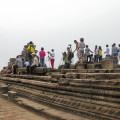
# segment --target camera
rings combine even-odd
[[[69,44],[67,45],[71,47],[73,45]]]

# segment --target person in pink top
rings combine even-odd
[[[40,61],[40,67],[44,67],[44,63],[46,54],[43,47],[42,46],[40,53],[39,51]]]

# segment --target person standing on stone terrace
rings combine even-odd
[[[80,55],[78,44],[77,40],[74,40],[74,42],[76,46],[75,50],[73,52],[74,54],[76,50],[77,52],[77,56],[79,61]]]
[[[110,56],[110,50],[108,45],[106,45],[106,52],[103,53],[106,54],[106,57]]]
[[[33,74],[33,70],[37,67],[38,67],[38,59],[35,54],[36,53],[32,53],[32,55],[33,61],[31,66],[30,67],[30,74]]]
[[[120,43],[118,46],[118,50],[120,51]]]
[[[98,52],[98,48],[96,44],[94,52],[94,60],[95,58],[94,62],[98,62],[98,55],[99,57]]]
[[[118,58],[118,63],[120,66],[120,51],[118,49],[118,55],[117,60]]]
[[[83,61],[82,60],[84,56],[84,49],[85,47],[84,38],[80,38],[80,42],[78,46],[79,50],[79,55],[80,53],[79,60]]]
[[[27,47],[28,53],[28,57],[30,61],[30,64],[32,64],[32,58],[31,54],[34,53],[35,53],[35,49],[32,41],[30,41],[29,44],[28,49]]]
[[[88,45],[86,45],[85,51],[86,59],[87,57],[87,61],[88,63],[88,58],[91,63],[91,57],[90,52],[93,53],[88,47]]]
[[[99,62],[102,60],[102,49],[100,45],[99,47],[99,51],[98,49],[99,58],[98,56]]]
[[[15,62],[12,66],[12,74],[16,74],[16,70],[19,66],[19,68],[22,67],[23,67],[22,58],[21,60],[20,56],[17,56],[17,58]]]
[[[112,48],[112,56],[113,58],[117,57],[117,52],[118,54],[117,50],[118,50],[115,43],[113,43]]]
[[[64,68],[68,68],[66,69],[70,68],[71,62],[71,58],[72,60],[71,56],[71,52],[69,47],[67,47],[67,53],[65,57],[65,64]]]
[[[43,47],[42,46],[40,53],[39,51],[40,63],[40,67],[44,67],[45,63],[45,58],[46,54]]]
[[[50,56],[51,66],[53,70],[54,68],[55,54],[54,49],[52,49],[50,53]]]

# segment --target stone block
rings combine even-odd
[[[75,67],[80,70],[86,69],[85,68],[85,64],[81,63],[82,64],[79,64]]]
[[[8,91],[8,97],[11,99],[13,99],[17,97],[17,93],[13,91]]]
[[[69,82],[72,80],[69,79],[61,78],[58,80],[58,84],[63,85],[69,85]]]
[[[8,91],[8,86],[0,86],[0,93],[2,94],[6,94]]]
[[[87,69],[94,69],[94,64],[87,64]]]

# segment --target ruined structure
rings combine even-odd
[[[58,69],[53,71],[49,68],[41,68],[39,67],[35,69],[35,75],[26,75],[25,68],[19,68],[16,75],[7,74],[0,77],[0,96],[18,104],[19,105],[35,112],[40,115],[45,117],[49,120],[120,120],[120,70],[116,63],[111,59],[106,59],[98,63],[87,63],[82,64],[78,63],[76,65],[72,65],[70,69]],[[81,116],[84,117],[85,118],[81,118]]]
[[[29,52],[27,49],[29,45],[29,43],[26,43],[28,44],[24,46],[22,51],[20,55],[22,60],[23,60],[24,63],[26,59],[29,61],[29,56],[28,58]],[[16,61],[16,58],[10,58],[9,62],[8,63],[8,68],[11,68],[13,63]],[[37,47],[35,46],[33,42],[34,49],[35,48]],[[36,53],[39,51],[35,50],[35,54]]]

